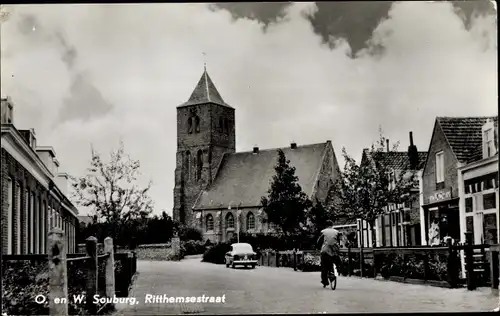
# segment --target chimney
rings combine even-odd
[[[417,147],[414,144],[413,139],[413,135],[411,131],[409,133],[410,142],[410,146],[408,148],[408,156],[410,164],[410,168],[415,171],[418,167],[419,162],[418,153]]]
[[[387,151],[388,153],[390,151],[389,146],[389,139],[386,139],[386,143]]]
[[[14,104],[9,96],[5,97],[1,97],[1,116],[0,121],[1,119],[1,124],[14,124],[13,111]]]
[[[256,154],[259,152],[259,148],[256,144],[253,148],[253,153]]]
[[[69,177],[67,173],[58,173],[56,178],[55,181],[59,189],[67,196],[69,190],[68,189],[68,179]]]
[[[294,142],[292,142],[290,146],[292,150],[293,149],[296,149],[297,148],[297,144]]]

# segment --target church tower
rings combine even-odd
[[[206,67],[199,81],[187,102],[177,107],[177,147],[175,176],[174,199],[173,219],[191,226],[193,221],[193,215],[192,208],[201,191],[207,188],[213,181],[224,153],[235,153],[235,109],[224,102],[207,72]]]

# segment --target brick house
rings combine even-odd
[[[459,170],[470,162],[476,160],[478,149],[482,149],[482,128],[489,119],[494,121],[495,117],[437,117],[435,123],[422,178],[423,184],[422,200],[423,200],[421,217],[423,244],[429,244],[429,229],[434,225],[439,228],[439,233],[435,243],[441,243],[446,235],[456,240],[464,241],[465,213],[466,201],[461,198],[460,189],[462,182]],[[464,203],[462,217],[460,209],[460,203]],[[498,186],[498,175],[496,182]]]
[[[493,120],[489,120],[479,129],[473,134],[479,144],[470,156],[466,164],[458,169],[458,175],[459,193],[460,201],[459,205],[460,213],[460,235],[463,239],[465,232],[472,232],[474,244],[496,244],[500,243],[499,235],[499,216],[498,203],[499,199],[498,154],[498,117]]]
[[[18,130],[14,125],[14,105],[10,98],[1,98],[1,166],[2,208],[2,254],[47,254],[47,238],[49,230],[53,227],[58,227],[64,230],[69,252],[75,252],[75,238],[78,222],[77,217],[78,211],[66,196],[68,187],[68,174],[58,172],[59,165],[52,147],[37,146],[34,130]]]
[[[413,201],[401,205],[391,204],[386,207],[386,214],[379,216],[375,222],[375,239],[377,247],[405,246],[421,244],[420,222],[420,185],[412,190]],[[409,136],[410,144],[407,151],[390,151],[389,144],[389,140],[387,140],[387,152],[377,152],[381,156],[376,159],[385,164],[391,172],[391,177],[396,180],[403,173],[415,170],[415,175],[419,180],[421,177],[423,166],[427,157],[427,152],[419,152],[413,142],[413,135],[410,131]],[[361,166],[370,162],[373,158],[368,149],[364,149],[362,155]],[[364,245],[371,247],[371,243],[372,237],[369,235],[364,238],[370,241]],[[370,226],[366,222],[364,226]]]
[[[247,152],[235,152],[235,109],[224,102],[205,69],[197,85],[187,102],[177,107],[177,161],[175,173],[174,203],[173,218],[194,227],[200,228],[206,239],[213,241],[224,241],[230,239],[240,227],[240,232],[259,233],[273,232],[274,228],[263,223],[263,214],[260,203],[261,197],[267,194],[278,156],[277,149],[260,150],[257,146]],[[303,191],[314,201],[325,202],[329,189],[340,172],[331,141],[323,143],[298,146],[293,142],[289,147],[281,148],[294,167]]]

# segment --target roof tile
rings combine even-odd
[[[255,154],[252,152],[242,152],[229,154],[225,155],[219,171],[214,182],[208,190],[203,192],[195,205],[195,209],[220,208],[227,208],[231,202],[232,207],[241,206],[260,206],[261,197],[266,195],[275,172],[274,168],[277,162],[278,154],[277,149],[268,149],[262,150]],[[296,168],[296,175],[303,191],[309,195],[312,193],[317,174],[321,166],[323,155],[328,143],[314,144],[299,146],[292,150],[291,147],[281,148],[292,166]]]
[[[439,124],[459,162],[470,162],[470,159],[480,157],[478,155],[478,151],[482,144],[482,126],[486,123],[489,118],[496,122],[498,121],[498,116],[492,116],[490,117],[436,117]]]

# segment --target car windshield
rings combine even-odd
[[[248,244],[236,244],[234,245],[233,246],[233,251],[238,252],[253,252],[252,246]]]

